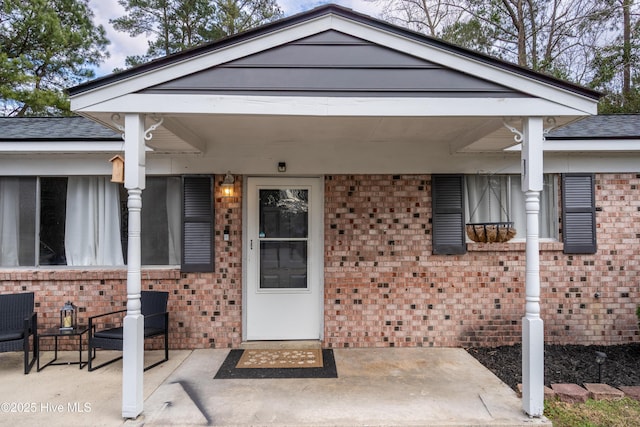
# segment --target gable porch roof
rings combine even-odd
[[[327,5],[231,37],[192,49],[68,89],[73,110],[114,129],[111,114],[134,113],[161,115],[165,120],[148,145],[158,152],[205,153],[217,144],[229,144],[234,140],[252,141],[259,137],[265,147],[303,134],[310,144],[321,144],[339,137],[362,142],[405,139],[430,144],[450,144],[450,152],[471,151],[500,151],[514,144],[512,135],[502,122],[526,116],[554,116],[558,126],[596,112],[598,93],[386,23],[335,5]],[[368,48],[368,54],[354,55]],[[318,55],[306,53],[313,49]],[[278,74],[285,76],[279,83]]]

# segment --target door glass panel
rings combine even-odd
[[[259,194],[260,217],[259,228],[260,252],[260,289],[307,289],[307,255],[308,233],[308,190],[302,189],[260,189]]]
[[[301,241],[261,241],[260,246],[260,288],[265,289],[289,288],[304,289],[307,287],[307,240]]]
[[[262,189],[260,193],[260,238],[308,238],[308,190],[301,189],[271,190],[266,190]]]

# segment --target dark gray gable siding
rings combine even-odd
[[[564,248],[564,253],[579,254],[588,254],[595,253],[597,249],[596,234],[596,213],[594,187],[594,174],[562,174],[562,229]]]
[[[470,50],[385,22],[340,6],[329,4],[304,12],[275,21],[242,33],[158,59],[127,70],[90,81],[68,89],[70,95],[75,95],[111,84],[183,61],[213,52],[219,49],[231,48],[236,44],[277,31],[281,31],[296,25],[303,25],[307,22],[325,16],[333,15],[376,29],[389,32],[435,48],[453,55],[468,58],[473,61],[548,84],[561,89],[570,91],[595,100],[600,98],[601,94],[595,91],[540,73]]]
[[[523,97],[527,95],[487,81],[384,47],[366,41],[337,31],[331,30],[236,60],[146,89],[141,93],[205,93],[251,95],[313,96],[319,93],[335,96],[487,97]]]

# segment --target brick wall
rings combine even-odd
[[[241,197],[241,178],[237,177],[235,187],[236,197],[225,199],[218,196],[215,200],[216,230],[215,250],[216,272],[184,274],[177,269],[164,269],[142,268],[142,290],[169,291],[170,329],[170,348],[236,347],[241,341],[241,310],[242,306],[241,253],[242,226]],[[48,270],[43,268],[31,270],[24,269],[12,271],[5,269],[0,270],[0,293],[35,291],[36,308],[40,328],[59,326],[59,312],[65,301],[70,300],[79,308],[78,321],[86,324],[89,316],[126,308],[126,269],[88,269],[84,270],[61,268]],[[216,195],[221,194],[218,187],[224,176],[216,176]],[[223,231],[226,226],[229,230],[230,238],[228,242],[223,240]],[[45,351],[50,345],[43,343]],[[151,348],[161,343],[151,343]],[[62,339],[61,348],[65,348]]]
[[[524,313],[525,243],[483,244],[468,244],[468,254],[457,256],[440,256],[431,254],[431,192],[429,175],[401,176],[326,176],[325,201],[325,345],[335,347],[402,346],[491,346],[516,343],[521,339],[520,320]],[[597,176],[598,253],[594,255],[564,255],[561,243],[541,243],[541,261],[542,314],[547,342],[589,344],[596,343],[613,344],[639,340],[635,310],[640,301],[640,174],[612,174]]]
[[[470,346],[512,344],[520,341],[520,320],[524,311],[525,248],[523,243],[487,244],[470,244],[468,253],[460,256],[439,256],[431,254],[431,184],[429,175],[333,175],[325,178],[325,347]],[[561,243],[541,243],[542,316],[545,322],[546,341],[555,343],[614,344],[639,340],[635,308],[640,302],[640,174],[606,174],[597,176],[598,253],[594,255],[564,255]],[[212,273],[182,274],[177,269],[142,269],[142,289],[168,290],[171,315],[170,342],[172,348],[236,347],[241,343],[242,319],[242,228],[241,179],[236,178],[235,197],[228,199],[216,198],[216,271]],[[68,298],[80,307],[80,319],[107,311],[123,308],[126,294],[126,270],[90,270],[61,269],[0,270],[0,293],[35,291],[40,326],[57,326],[60,308]],[[222,234],[227,226],[231,240],[224,242]],[[217,175],[217,185],[224,178]]]

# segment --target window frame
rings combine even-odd
[[[68,265],[65,260],[65,264],[43,264],[40,259],[42,251],[40,245],[41,233],[42,194],[42,180],[52,178],[57,179],[61,178],[68,179],[71,175],[32,175],[16,176],[2,175],[0,179],[11,178],[33,179],[35,182],[33,193],[29,192],[35,199],[33,204],[34,214],[34,228],[33,239],[34,253],[29,255],[29,257],[34,256],[29,264],[17,265],[1,265],[0,269],[24,269],[28,268],[49,269],[110,269],[117,270],[126,269],[127,265],[126,260],[126,253],[127,251],[126,244],[120,240],[123,245],[123,255],[125,255],[125,263],[122,265]],[[177,264],[146,264],[141,267],[147,268],[180,268],[181,253]],[[124,212],[120,208],[121,234],[126,234],[126,221],[123,221],[123,215],[126,215],[126,208]],[[184,191],[182,183],[182,175],[156,175],[157,177],[170,178],[176,178],[180,179],[181,185],[181,191]],[[182,198],[182,193],[179,198],[180,204],[179,209],[183,211]],[[90,177],[97,176],[104,177],[107,175],[81,175]],[[119,201],[126,207],[127,203],[126,199]],[[183,219],[180,217],[180,228],[183,229]],[[179,245],[181,249],[184,243],[181,241]],[[213,208],[211,221],[214,222],[213,213]],[[213,237],[210,242],[213,248]],[[128,194],[125,188],[124,193]],[[180,235],[181,240],[184,237]]]
[[[560,242],[560,226],[559,219],[560,213],[559,174],[555,173],[546,173],[543,175],[551,177],[552,192],[549,196],[548,206],[551,210],[548,215],[549,229],[552,230],[552,235],[545,237],[539,237],[540,242]],[[512,206],[512,194],[511,187],[513,179],[521,181],[521,175],[515,174],[491,174],[497,176],[503,176],[508,178],[509,188],[508,195],[509,197],[507,209],[507,215],[510,219],[513,218]],[[524,237],[516,237],[504,243],[521,243],[526,241],[526,216],[525,219],[524,228],[525,230]],[[468,189],[467,178],[475,175],[471,174],[463,174],[465,196]],[[469,212],[470,206],[465,206],[465,222],[468,215],[471,216],[471,212]],[[540,201],[541,205],[545,192],[541,190],[540,195]],[[465,234],[466,238],[466,242],[471,244],[475,243]],[[542,206],[539,215],[543,216]],[[490,222],[504,222],[496,220]],[[546,186],[546,181],[542,183]]]

